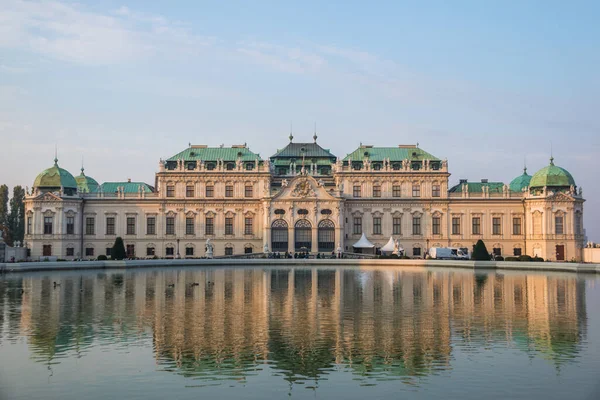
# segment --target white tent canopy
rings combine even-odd
[[[385,252],[393,252],[395,248],[395,242],[392,236],[389,240],[383,247],[381,247],[380,251]]]
[[[352,246],[355,248],[360,248],[362,249],[367,248],[371,249],[375,247],[374,246],[371,242],[370,243],[363,232],[362,235],[360,239]]]

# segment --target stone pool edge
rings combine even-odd
[[[74,270],[103,269],[122,269],[133,268],[193,266],[202,267],[269,266],[290,267],[307,266],[341,266],[370,267],[436,267],[457,268],[477,270],[511,270],[589,273],[600,273],[600,264],[577,263],[490,261],[423,260],[373,259],[173,259],[171,260],[133,260],[111,261],[68,261],[46,262],[0,263],[0,273],[11,273],[41,271]]]

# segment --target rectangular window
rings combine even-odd
[[[111,247],[107,247],[105,250],[106,256],[109,257],[110,257],[112,252],[112,248]]]
[[[413,184],[412,189],[412,197],[420,197],[420,188],[421,190],[420,184]]]
[[[174,248],[172,247],[167,247],[165,252],[166,256],[173,256],[174,254]]]
[[[460,234],[460,217],[453,217],[452,220],[452,234],[456,235]]]
[[[53,218],[51,217],[44,217],[44,234],[52,234],[53,232]]]
[[[382,233],[381,230],[381,217],[373,217],[373,233],[374,235],[378,235]]]
[[[225,192],[225,197],[233,197],[234,189],[233,185],[226,185]]]
[[[175,217],[166,217],[166,234],[169,235],[174,235],[175,233]]]
[[[131,244],[128,244],[126,247],[126,252],[127,258],[134,258],[135,256],[135,245]]]
[[[439,197],[441,196],[441,192],[440,185],[434,184],[432,187],[432,197]]]
[[[432,234],[435,235],[439,235],[441,231],[441,217],[434,216],[432,219]]]
[[[207,198],[211,198],[214,197],[214,185],[207,185],[205,189],[205,193]]]
[[[514,248],[513,251],[513,255],[516,256],[521,256],[522,254],[522,249],[520,248]]]
[[[95,218],[93,217],[87,217],[86,220],[86,235],[94,235],[95,229]]]
[[[192,247],[186,247],[185,251],[185,255],[188,257],[194,256],[194,248]]]
[[[44,256],[51,256],[52,254],[52,246],[50,245],[43,245],[43,249],[42,254]]]
[[[481,218],[479,217],[473,217],[472,220],[472,234],[475,235],[480,235],[481,233]]]
[[[135,235],[136,233],[136,224],[135,222],[136,218],[134,217],[127,217],[127,221],[126,234],[129,235]]]
[[[253,233],[253,218],[251,217],[245,217],[245,226],[244,231],[246,235],[252,235]]]
[[[521,219],[520,217],[517,217],[513,218],[513,235],[521,235]]]
[[[147,217],[147,235],[155,235],[156,233],[156,218],[154,217]]]
[[[231,247],[226,247],[225,250],[225,255],[228,256],[232,256],[233,254],[233,248]]]
[[[493,255],[496,256],[500,256],[501,254],[501,248],[493,248]]]
[[[66,233],[71,235],[74,234],[75,220],[75,218],[73,217],[67,217],[66,220]]]
[[[555,216],[555,234],[563,234],[564,232],[563,226],[564,218],[563,216]]]
[[[582,230],[581,221],[581,215],[578,211],[575,215],[575,231],[577,235],[581,235]]]
[[[393,220],[393,234],[396,235],[401,235],[401,217],[394,217]]]
[[[214,218],[212,217],[208,217],[206,218],[205,231],[205,235],[214,235]]]
[[[232,235],[234,234],[233,223],[233,217],[226,217],[225,220],[225,235]]]
[[[358,198],[362,197],[361,196],[361,186],[359,185],[354,185],[353,188],[353,197]]]
[[[27,228],[26,232],[28,235],[31,234],[32,218],[33,217],[27,217]]]
[[[412,222],[412,231],[413,235],[421,235],[421,218],[418,216],[414,216]]]
[[[492,230],[493,235],[500,235],[502,234],[501,225],[501,218],[499,217],[493,217],[492,220],[492,224],[493,232]]]
[[[89,247],[85,249],[85,255],[89,257],[90,256],[94,256],[94,248],[89,248]]]
[[[413,250],[413,256],[421,256],[421,248],[419,247],[414,247]]]
[[[392,192],[393,197],[401,197],[401,186],[399,185],[393,185]]]
[[[253,186],[251,185],[246,185],[245,188],[245,196],[246,198],[250,198],[253,197]]]
[[[193,235],[195,234],[194,223],[194,218],[192,217],[186,217],[186,235]]]
[[[167,185],[167,197],[175,197],[175,186],[173,185]]]
[[[186,197],[191,198],[195,196],[195,189],[193,185],[187,185],[186,188]]]
[[[146,251],[146,255],[149,256],[154,256],[155,254],[155,248],[153,247],[147,247]]]
[[[362,217],[354,217],[353,220],[353,234],[361,234],[362,232]]]
[[[377,185],[373,186],[373,197],[381,197],[381,186]]]
[[[106,235],[115,235],[115,218],[113,217],[107,217],[106,220]]]
[[[66,249],[66,256],[70,257],[74,256],[74,249],[73,247],[69,247],[67,248]]]

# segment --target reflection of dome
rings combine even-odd
[[[80,175],[75,178],[79,192],[84,193],[92,193],[96,191],[99,186],[98,182],[94,179],[84,174],[84,169],[82,166]]]
[[[509,186],[511,191],[516,192],[522,192],[523,190],[524,189],[528,187],[532,178],[531,176],[527,174],[527,168],[525,167],[522,175],[521,175],[517,177],[511,181]]]
[[[33,185],[34,188],[47,189],[60,189],[61,187],[67,190],[77,190],[77,182],[71,173],[66,170],[59,167],[58,165],[58,161],[55,157],[53,166],[41,172],[36,178]]]
[[[575,186],[575,181],[571,174],[566,170],[560,167],[554,165],[553,158],[550,159],[550,164],[536,172],[531,179],[529,187],[533,188],[550,187],[570,187],[571,185]]]

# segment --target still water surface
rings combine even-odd
[[[507,272],[475,273],[463,270],[407,268],[356,269],[334,268],[313,269],[241,268],[166,268],[146,270],[36,273],[0,276],[0,399],[82,399],[285,398],[388,399],[395,398],[528,399],[600,399],[600,280],[593,275]]]

